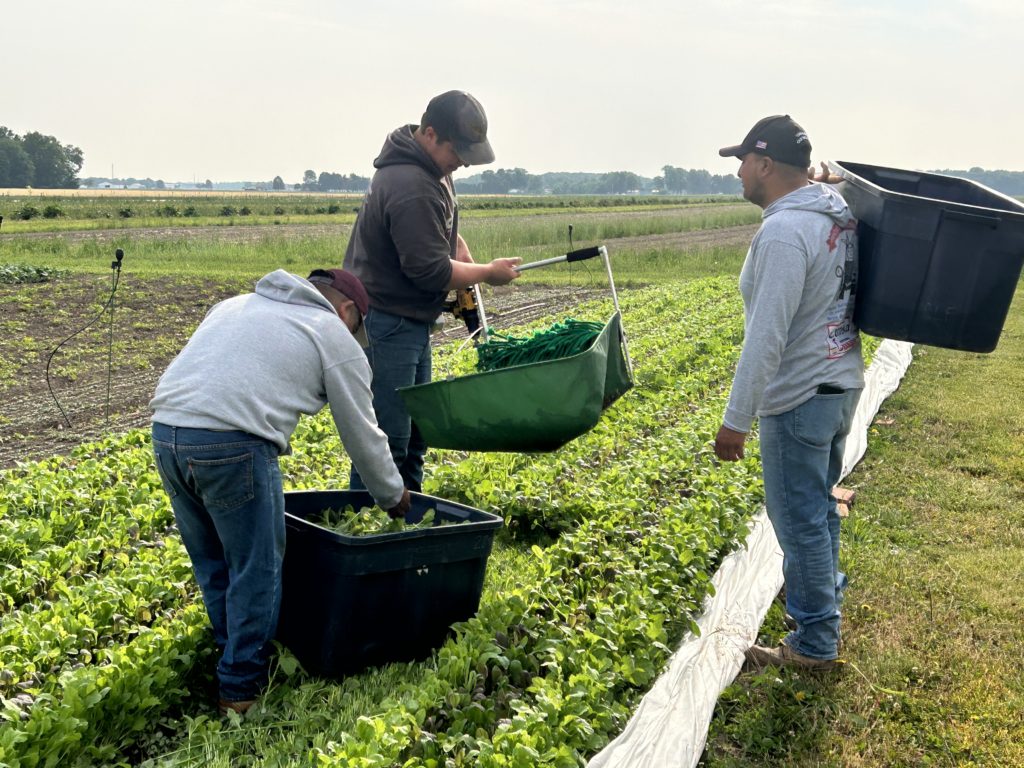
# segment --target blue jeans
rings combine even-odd
[[[267,684],[268,660],[278,621],[282,588],[281,578],[285,541],[284,500],[277,446],[246,432],[182,428],[154,423],[152,429],[156,464],[200,588],[221,655],[217,668],[221,697],[229,701],[253,700]]]
[[[784,554],[783,569],[786,588],[786,608],[798,627],[783,641],[799,654],[819,659],[837,659],[840,634],[840,608],[847,579],[839,569],[840,520],[832,491],[841,474],[844,444],[861,391],[857,389],[840,394],[818,394],[794,409],[783,414],[760,417],[760,443],[767,511]]]
[[[406,487],[411,491],[420,492],[422,487],[424,458],[427,447],[417,427],[413,424],[397,388],[426,383],[431,380],[430,324],[402,317],[371,308],[365,318],[365,327],[369,345],[365,351],[372,370],[372,389],[374,409],[379,426],[387,435],[391,454]],[[367,488],[353,465],[350,476],[350,488],[361,490]]]

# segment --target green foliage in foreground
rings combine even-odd
[[[638,385],[613,407],[595,430],[555,453],[539,455],[431,453],[426,491],[503,515],[506,523],[492,554],[480,609],[431,660],[370,671],[337,684],[308,678],[284,652],[267,696],[243,723],[222,722],[211,717],[212,644],[198,597],[142,432],[84,447],[69,459],[52,459],[4,473],[0,504],[0,552],[10,566],[0,583],[6,601],[0,627],[8,653],[3,657],[0,762],[16,765],[124,763],[149,759],[151,765],[482,765],[578,765],[622,727],[634,703],[659,673],[673,646],[694,623],[718,561],[745,534],[747,514],[760,500],[756,455],[737,465],[719,466],[709,449],[735,361],[742,327],[734,279],[716,279],[631,293],[622,301]],[[348,467],[328,417],[304,420],[282,469],[292,488],[344,488]],[[468,349],[438,357],[439,375],[471,363]],[[582,308],[603,316],[608,306]]]

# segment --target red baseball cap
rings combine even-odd
[[[308,278],[308,282],[328,285],[341,293],[354,303],[364,321],[369,308],[369,302],[368,295],[361,281],[353,273],[338,269],[316,269],[311,272]],[[353,336],[357,342],[365,348],[369,345],[365,324],[363,321]]]
[[[369,302],[368,295],[361,281],[353,273],[338,269],[317,269],[312,272],[308,278],[309,282],[329,285],[340,292],[354,302],[361,315],[365,317],[369,308]]]

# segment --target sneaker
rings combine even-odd
[[[844,663],[837,659],[830,660],[820,659],[803,655],[793,650],[785,644],[781,644],[775,648],[755,645],[745,650],[745,660],[753,667],[759,669],[769,666],[788,667],[813,671],[826,671],[838,668]]]
[[[219,712],[221,716],[227,716],[230,710],[242,716],[256,703],[256,699],[250,700],[232,701],[220,699],[218,703]]]

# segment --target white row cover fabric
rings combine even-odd
[[[763,507],[754,518],[745,546],[727,556],[712,579],[716,594],[707,602],[705,612],[697,621],[701,635],[687,634],[670,660],[666,670],[643,699],[622,733],[588,762],[588,768],[691,768],[698,763],[705,745],[708,727],[719,695],[734,680],[742,665],[744,650],[755,642],[759,627],[783,583],[782,553]],[[843,474],[844,478],[866,452],[868,428],[882,403],[898,386],[912,360],[912,344],[885,339],[877,350],[866,374],[866,383],[845,448]]]

